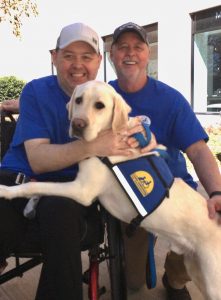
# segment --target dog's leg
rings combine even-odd
[[[84,189],[84,185],[77,180],[72,182],[59,183],[47,182],[29,182],[21,185],[9,187],[0,185],[0,196],[7,199],[11,199],[20,197],[24,197],[29,198],[35,195],[41,196],[46,195],[52,195],[66,197],[74,199],[80,202],[84,202],[85,197],[83,193]],[[90,202],[93,200],[89,198],[90,195],[87,196]],[[84,205],[88,205],[91,203],[87,204]]]
[[[83,205],[87,206],[91,204],[95,198],[105,191],[105,186],[112,183],[108,180],[110,176],[109,171],[104,164],[100,162],[97,158],[91,158],[81,162],[79,165],[79,171],[75,180],[71,182],[58,183],[48,182],[30,182],[23,184],[15,186],[9,187],[1,185],[0,188],[0,197],[8,199],[19,197],[24,197],[29,198],[34,195],[53,195],[71,198],[75,200]]]
[[[207,300],[221,300],[221,294],[219,290],[221,283],[221,271],[219,267],[221,264],[220,240],[221,232],[216,220],[209,219],[206,201],[201,195],[192,189],[180,179],[175,179],[174,183],[170,191],[170,197],[165,199],[162,203],[149,217],[145,218],[141,225],[146,229],[154,233],[167,239],[171,245],[172,250],[180,254],[184,254],[185,258],[185,263],[188,273],[194,282],[205,296]]]
[[[220,285],[221,287],[221,270],[219,266],[221,265],[221,255],[219,247],[220,239],[217,237],[221,234],[215,230],[212,237],[208,237],[207,241],[203,241],[203,242],[199,247],[196,252],[194,259],[196,258],[197,263],[199,268],[193,268],[194,265],[190,259],[189,263],[185,260],[185,265],[187,265],[187,271],[188,269],[188,264],[189,264],[189,268],[192,275],[195,283],[201,291],[204,296],[206,300],[221,300]]]
[[[192,253],[186,253],[184,256],[184,261],[186,269],[192,280],[201,292],[203,296],[204,296],[206,300],[221,300],[221,294],[219,289],[221,285],[221,272],[219,266],[221,264],[220,255],[220,250],[218,254],[217,252],[214,246],[213,241],[211,241],[211,244],[208,248],[208,244],[210,242],[208,238],[208,243],[204,243],[200,245],[196,252]]]

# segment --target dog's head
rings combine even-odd
[[[69,112],[70,126],[69,133],[70,137],[74,137],[82,138],[89,141],[97,137],[98,133],[104,130],[112,128],[116,132],[118,131],[126,125],[128,121],[128,114],[131,109],[122,98],[108,83],[93,80],[77,86],[74,91],[70,101],[67,106]]]

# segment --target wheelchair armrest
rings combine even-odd
[[[16,121],[13,115],[17,114],[18,113],[13,113],[8,111],[2,110],[0,111],[1,121],[2,122],[4,122],[8,119],[7,118],[11,120],[13,123],[13,121],[17,122]]]

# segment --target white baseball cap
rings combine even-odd
[[[93,29],[86,25],[82,23],[76,23],[68,25],[62,29],[60,35],[57,40],[56,49],[62,49],[64,48],[73,42],[80,41],[86,42],[87,43],[92,46],[92,47],[96,52],[98,54],[100,53],[99,48],[99,38],[97,34]]]

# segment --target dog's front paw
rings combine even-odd
[[[0,185],[0,198],[2,198],[9,199],[9,200],[13,198],[12,195],[11,190],[10,192],[10,187],[4,185]]]

